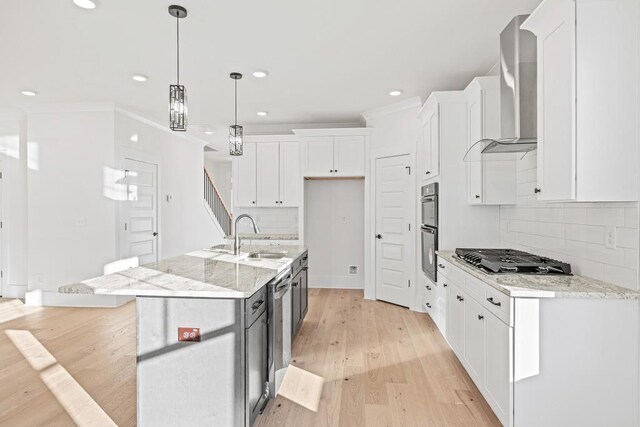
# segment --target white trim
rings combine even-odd
[[[25,299],[25,305],[30,306],[49,306],[72,307],[89,307],[112,308],[118,307],[136,298],[132,296],[110,295],[78,294],[60,293],[56,291],[49,291],[33,290],[26,292]]]
[[[2,291],[2,298],[19,298],[21,299],[25,298],[26,293],[28,289],[27,285],[5,284]],[[5,276],[6,278],[6,273]]]
[[[420,108],[422,105],[421,96],[416,96],[411,98],[395,103],[382,107],[366,111],[360,114],[367,122],[373,119],[400,112],[410,109],[415,108]]]
[[[296,135],[290,134],[284,135],[245,135],[244,142],[250,143],[269,142],[300,142],[300,138]]]
[[[306,137],[313,136],[355,136],[359,135],[364,136],[370,136],[373,132],[372,128],[361,127],[359,128],[338,128],[316,129],[293,129],[293,132],[297,135]]]
[[[61,104],[52,104],[21,106],[20,107],[27,115],[34,114],[61,113],[90,112],[112,112],[116,110],[115,104],[111,102],[97,102],[93,103],[83,103]]]
[[[194,142],[202,145],[203,147],[210,144],[210,142],[203,140],[185,132],[177,132],[170,129],[168,125],[158,123],[152,119],[142,115],[123,108],[116,105],[115,111],[135,120],[152,127],[169,133],[175,137],[181,138],[191,142]],[[213,148],[217,150],[214,146]]]
[[[467,98],[463,89],[458,91],[435,91],[431,93],[418,113],[417,117],[424,123],[429,117],[437,109],[439,104],[443,102],[450,102],[465,103],[467,102]]]
[[[225,239],[228,237],[224,232],[218,220],[205,199],[203,197],[203,204],[205,208],[205,209],[212,221],[212,222],[220,235]]]

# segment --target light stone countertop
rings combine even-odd
[[[286,233],[240,233],[239,236],[242,240],[298,240],[299,238],[298,234]],[[229,240],[234,240],[234,235],[225,237]]]
[[[60,287],[59,293],[171,297],[223,298],[246,298],[251,296],[293,263],[292,262],[307,250],[303,246],[281,245],[268,247],[255,245],[241,246],[241,255],[233,255],[229,245],[221,245],[210,249],[199,250],[142,266],[133,268]],[[278,259],[252,259],[248,257],[250,252],[282,252],[285,257]]]
[[[640,299],[640,293],[625,288],[587,277],[574,275],[545,275],[523,274],[490,274],[480,270],[462,261],[451,251],[436,251],[437,256],[449,262],[494,288],[511,297],[538,298],[581,298],[604,299]]]

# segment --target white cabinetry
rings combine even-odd
[[[365,173],[365,137],[361,135],[349,135],[347,136],[312,136],[306,138],[307,150],[307,166],[304,175],[306,177],[362,177]]]
[[[418,117],[422,122],[423,126],[422,131],[422,141],[420,141],[421,161],[422,166],[421,175],[423,182],[436,177],[440,174],[440,112],[439,105],[436,98],[430,97],[421,110]]]
[[[244,155],[233,159],[234,205],[240,207],[299,207],[301,186],[299,143],[295,142],[257,142],[244,144]]]
[[[637,201],[637,131],[638,61],[634,60],[638,51],[638,19],[636,2],[632,0],[544,0],[522,25],[522,29],[532,31],[537,37],[538,124],[538,186],[535,190],[539,200],[556,201],[564,200],[589,201]],[[613,68],[612,64],[625,64]]]
[[[483,139],[500,139],[500,98],[499,77],[495,76],[476,77],[464,90],[467,97],[467,149],[471,149],[467,155],[467,187],[468,203],[481,205],[510,204],[516,204],[516,158],[514,154],[480,154],[484,144],[473,145]]]
[[[449,343],[459,359],[464,360],[465,330],[465,294],[459,286],[451,282],[448,287],[447,304],[447,330],[446,335]]]
[[[491,313],[484,311],[483,328],[482,336],[485,340],[482,344],[484,355],[484,382],[483,393],[489,404],[500,420],[509,420],[512,406],[512,397],[511,393],[513,356],[512,347],[512,329]],[[507,425],[506,421],[502,422]]]

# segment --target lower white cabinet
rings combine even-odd
[[[464,328],[464,356],[468,365],[468,372],[477,384],[482,384],[484,379],[485,349],[485,322],[486,318],[485,311],[480,304],[470,297],[465,297],[464,305],[465,309]]]
[[[513,348],[512,343],[513,329],[504,323],[491,313],[485,311],[484,314],[482,335],[484,339],[482,343],[483,352],[484,380],[483,395],[495,413],[504,425],[509,425],[510,413],[512,406],[512,390]]]
[[[450,283],[448,287],[447,324],[446,336],[449,343],[456,354],[461,360],[464,359],[465,329],[465,295],[457,284]]]

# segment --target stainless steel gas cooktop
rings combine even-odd
[[[571,268],[570,264],[555,260],[550,258],[532,254],[522,251],[510,249],[490,249],[468,248],[457,248],[455,251],[456,255],[463,261],[479,268],[489,273],[510,273],[533,274],[562,274],[566,275],[571,274]]]

